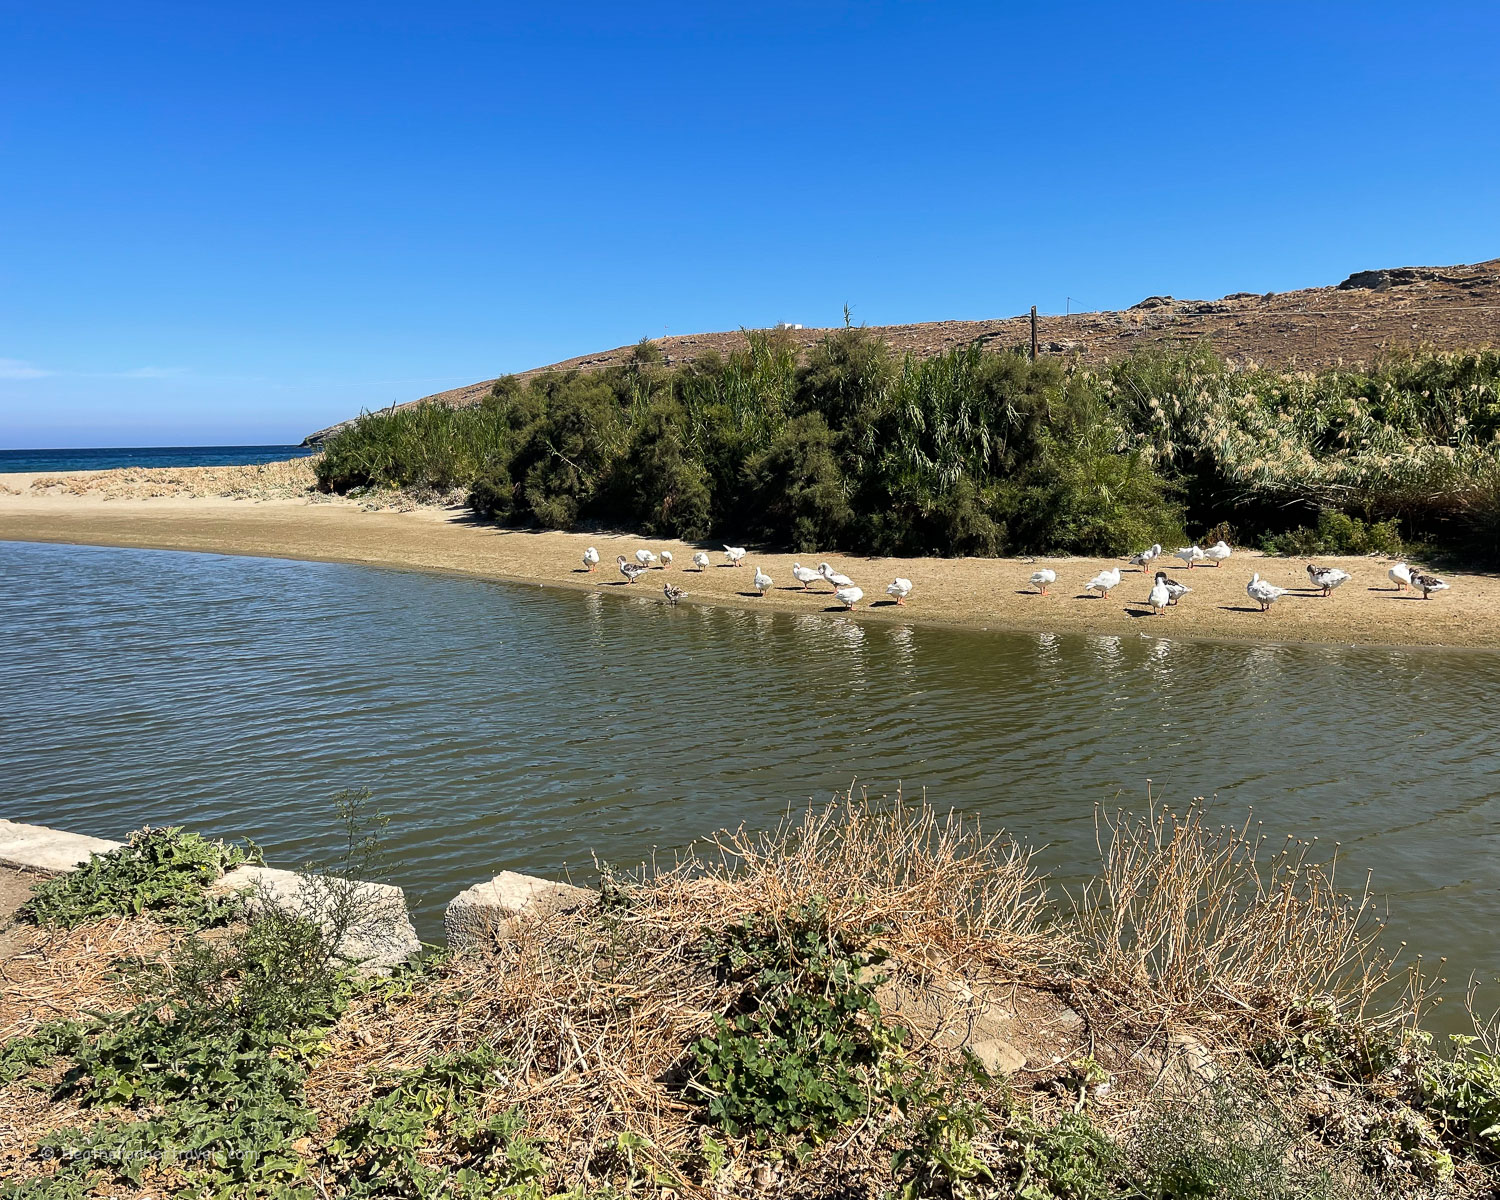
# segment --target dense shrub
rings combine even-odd
[[[896,357],[866,329],[836,330],[803,356],[785,333],[749,330],[743,350],[674,367],[654,343],[641,342],[623,364],[593,373],[547,372],[524,382],[502,378],[481,405],[460,409],[428,405],[368,414],[331,438],[317,467],[321,487],[342,492],[369,486],[466,490],[474,512],[493,520],[565,529],[586,521],[628,525],[659,536],[756,540],[806,553],[828,548],[892,554],[1116,553],[1233,523],[1244,540],[1293,553],[1399,551],[1403,537],[1493,557],[1500,542],[1500,351],[1400,354],[1367,369],[1300,372],[1228,367],[1205,344],[1175,353],[1147,352],[1096,370],[970,346],[925,359]]]

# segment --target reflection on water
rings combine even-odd
[[[654,587],[619,598],[333,565],[167,553],[0,543],[0,638],[7,698],[0,721],[0,814],[115,837],[150,820],[257,838],[274,861],[291,862],[331,848],[328,797],[339,788],[369,786],[395,815],[399,870],[429,937],[450,894],[499,869],[590,872],[592,855],[626,865],[731,823],[770,824],[786,807],[860,783],[876,794],[922,791],[1043,847],[1046,865],[1066,877],[1092,861],[1094,804],[1141,804],[1148,785],[1172,802],[1216,795],[1228,819],[1252,807],[1267,831],[1340,841],[1356,879],[1368,867],[1391,897],[1394,930],[1431,958],[1448,955],[1450,978],[1500,970],[1500,950],[1488,935],[1498,913],[1500,767],[1491,744],[1500,716],[1500,655],[1181,643],[1154,638],[1015,635],[865,624],[848,617],[665,606]]]

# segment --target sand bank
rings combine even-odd
[[[93,477],[70,475],[61,483],[0,474],[0,539],[166,549],[363,564],[591,590],[641,601],[660,602],[666,581],[686,589],[687,601],[802,613],[841,612],[825,584],[804,593],[791,576],[792,563],[827,561],[861,585],[867,596],[854,615],[863,619],[1041,632],[1072,632],[1287,642],[1500,648],[1500,576],[1446,572],[1453,589],[1427,601],[1391,589],[1384,559],[1320,557],[1318,561],[1346,568],[1355,577],[1326,600],[1309,587],[1302,562],[1239,551],[1222,568],[1167,566],[1195,591],[1163,616],[1148,615],[1148,577],[1129,568],[1109,599],[1082,598],[1083,584],[1113,560],[1085,558],[1001,559],[884,559],[836,555],[750,554],[741,568],[726,568],[720,551],[707,571],[688,570],[695,547],[684,543],[613,534],[512,531],[474,522],[462,509],[424,505],[407,510],[373,509],[354,501],[300,495],[276,474],[278,492],[259,499],[236,481],[154,472],[144,485],[120,481],[124,472],[99,472]],[[640,546],[674,553],[672,569],[649,571],[637,584],[626,584],[613,565],[617,554],[632,557]],[[1243,589],[1253,571],[1295,591],[1263,615]],[[912,579],[916,587],[904,608],[889,601],[883,589],[896,574]],[[1043,564],[1059,573],[1050,595],[1038,596],[1026,581]],[[757,565],[776,581],[772,591],[759,597],[750,583]],[[604,561],[594,573],[583,572],[580,556],[592,544]]]

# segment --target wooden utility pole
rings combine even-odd
[[[1030,311],[1030,358],[1033,362],[1037,359],[1038,347],[1038,328],[1037,307],[1033,304]]]

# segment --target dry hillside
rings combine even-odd
[[[1500,344],[1500,258],[1476,264],[1445,267],[1407,267],[1356,273],[1338,285],[1267,294],[1234,293],[1217,300],[1181,300],[1168,296],[1150,297],[1124,311],[1040,316],[1039,351],[1100,362],[1149,346],[1173,346],[1209,338],[1226,359],[1274,365],[1311,367],[1367,361],[1384,350],[1417,344],[1452,349]],[[871,328],[897,352],[931,355],[977,340],[998,348],[1029,342],[1029,316],[979,321],[942,321]],[[687,363],[710,351],[724,355],[744,344],[741,330],[666,337],[658,342],[672,363]],[[620,362],[632,348],[624,346],[521,372],[522,377],[546,370],[596,370]],[[475,403],[488,392],[491,379],[409,402]],[[804,348],[813,347],[828,330],[808,328],[791,332]],[[341,427],[336,425],[309,436],[316,442]]]

